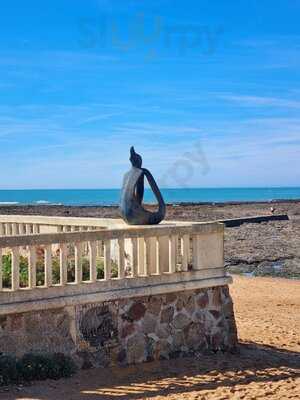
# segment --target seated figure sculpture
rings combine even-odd
[[[166,208],[162,195],[150,171],[142,167],[142,157],[134,151],[134,147],[131,147],[130,152],[130,160],[133,167],[125,174],[123,184],[121,195],[120,210],[123,218],[129,225],[150,225],[157,224],[162,221],[165,216]],[[142,205],[144,193],[144,180],[145,176],[148,181],[151,188],[158,202],[158,210],[155,212],[148,211]]]

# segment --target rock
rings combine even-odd
[[[181,311],[184,307],[184,302],[182,298],[183,297],[179,297],[176,303],[176,309],[177,311]]]
[[[23,327],[23,314],[13,314],[10,319],[11,329],[13,331],[18,331],[22,329]]]
[[[118,362],[122,364],[125,363],[126,359],[126,351],[124,348],[120,350],[117,357]]]
[[[134,302],[134,303],[130,308],[127,313],[127,316],[129,320],[136,321],[140,320],[144,315],[146,311],[146,308],[144,304],[140,302]]]
[[[174,318],[172,322],[173,327],[176,329],[182,329],[186,327],[186,326],[190,324],[191,320],[189,317],[182,313],[178,313]]]
[[[176,298],[177,300],[177,295],[174,293],[168,293],[167,295],[166,293],[165,300],[166,304],[169,304],[175,302]]]
[[[156,329],[156,333],[159,338],[166,339],[170,334],[171,330],[169,325],[167,324],[159,324]]]
[[[197,304],[200,308],[204,308],[208,306],[209,300],[208,293],[207,292],[200,294],[197,298]]]
[[[168,307],[162,310],[161,315],[160,323],[170,323],[172,321],[174,314],[174,308],[171,306]]]
[[[155,315],[159,315],[161,308],[162,302],[161,298],[155,297],[151,296],[153,297],[150,297],[147,307],[147,310],[151,313]]]
[[[135,327],[133,323],[126,323],[122,326],[121,337],[121,338],[125,338],[129,336],[135,331]]]
[[[128,364],[132,364],[139,363],[145,361],[146,361],[146,341],[144,336],[142,333],[138,333],[128,339],[127,344],[126,350],[127,356],[127,360]]]
[[[7,325],[8,317],[6,316],[0,316],[0,327],[2,330],[6,330],[5,329]]]
[[[168,359],[170,358],[171,350],[171,345],[168,340],[164,339],[162,339],[161,341],[160,339],[159,354],[159,358],[162,359]]]
[[[185,308],[187,312],[191,315],[194,313],[195,309],[195,301],[194,296],[189,296],[187,301],[186,304]]]
[[[186,335],[186,343],[189,349],[197,350],[202,347],[203,347],[203,343],[205,342],[205,329],[203,324],[199,323],[192,323],[187,330]]]
[[[217,287],[213,289],[212,293],[211,306],[216,307],[214,308],[220,309],[220,308],[222,305],[221,288]]]
[[[215,310],[209,310],[209,312],[216,320],[220,318],[220,314],[221,315],[219,311]]]
[[[173,349],[176,350],[180,350],[183,345],[185,344],[184,335],[182,331],[175,331],[172,333],[173,343]]]
[[[216,351],[222,349],[224,346],[224,342],[223,337],[220,332],[216,332],[211,338],[211,346],[214,351]]]
[[[155,332],[157,322],[157,318],[147,311],[142,321],[142,331],[146,334],[153,332]]]

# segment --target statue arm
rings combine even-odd
[[[144,192],[144,173],[143,175],[142,173],[137,182],[136,189],[136,197],[139,203],[141,204],[143,200]]]
[[[142,168],[143,171],[145,175],[146,176],[150,186],[154,193],[157,199],[159,204],[159,208],[161,212],[164,212],[165,210],[165,204],[163,198],[159,189],[152,175],[149,170]]]

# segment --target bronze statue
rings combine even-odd
[[[134,147],[130,147],[130,160],[133,167],[125,174],[121,193],[120,210],[123,218],[129,225],[148,225],[157,224],[162,221],[165,216],[166,208],[162,195],[150,171],[142,167],[142,157],[134,151]],[[158,211],[154,212],[150,212],[143,207],[142,204],[144,193],[144,177],[146,177],[153,192],[158,202]]]

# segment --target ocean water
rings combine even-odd
[[[74,205],[115,205],[119,203],[120,189],[56,189],[44,190],[0,190],[0,205],[50,204]],[[193,188],[171,189],[162,189],[162,193],[164,198],[167,203],[195,202],[220,202],[243,201],[265,201],[289,199],[300,199],[300,187],[288,187],[284,188]],[[145,189],[144,201],[148,203],[156,202],[150,189]]]

